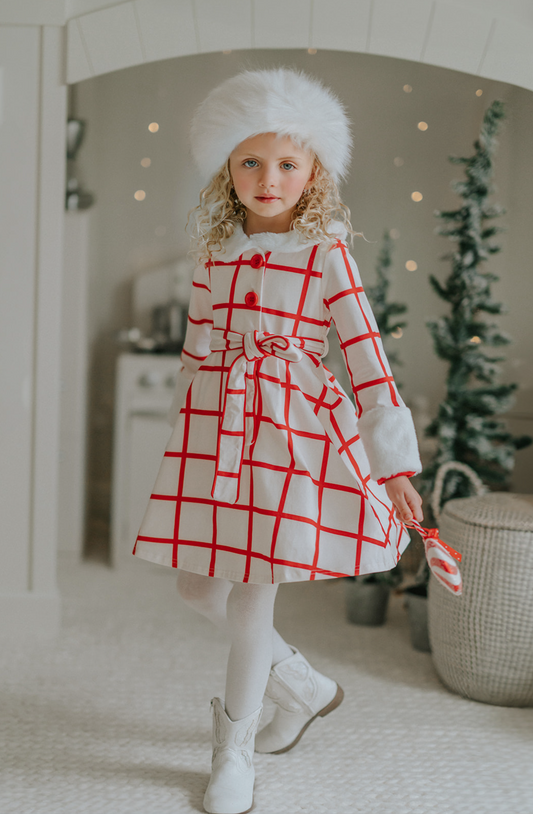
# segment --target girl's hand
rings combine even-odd
[[[423,521],[422,503],[422,499],[409,480],[406,476],[401,475],[385,481],[385,487],[389,498],[395,507],[398,518],[404,522],[408,522],[414,518],[419,522]]]

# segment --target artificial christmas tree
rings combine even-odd
[[[431,283],[437,294],[450,305],[450,314],[428,322],[437,355],[449,364],[445,397],[440,405],[437,416],[428,427],[427,434],[438,441],[437,453],[423,474],[423,493],[431,493],[438,466],[447,461],[454,460],[470,465],[487,485],[505,488],[514,464],[515,451],[531,443],[529,437],[512,437],[502,421],[493,417],[509,410],[517,384],[498,384],[499,364],[504,357],[494,357],[486,353],[485,348],[506,345],[512,340],[497,325],[482,318],[483,314],[497,315],[503,312],[503,306],[492,298],[491,284],[499,278],[485,268],[486,261],[501,249],[492,239],[504,229],[488,222],[502,214],[502,208],[487,202],[492,191],[493,155],[497,145],[496,134],[504,113],[503,103],[495,100],[485,113],[479,139],[474,143],[475,153],[469,158],[449,157],[452,163],[464,166],[467,180],[454,182],[452,187],[462,198],[461,207],[452,211],[440,211],[435,214],[445,223],[438,232],[457,245],[455,250],[444,256],[452,263],[452,270],[444,284],[431,275]],[[444,483],[442,502],[470,494],[468,480],[460,472],[451,472]]]

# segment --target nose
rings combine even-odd
[[[267,188],[275,186],[275,181],[273,169],[269,167],[265,167],[259,181],[259,185],[262,187]]]

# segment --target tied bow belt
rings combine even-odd
[[[210,351],[215,352],[231,350],[242,350],[231,365],[227,376],[221,424],[219,431],[215,475],[211,494],[213,499],[234,504],[238,500],[241,470],[245,447],[254,443],[257,432],[256,410],[257,406],[257,377],[261,361],[267,356],[272,356],[292,362],[298,362],[306,355],[320,358],[328,352],[325,340],[269,334],[255,330],[244,334],[214,328],[211,334]],[[246,421],[251,415],[252,421]]]

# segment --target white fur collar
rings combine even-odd
[[[217,253],[216,259],[222,259],[226,262],[230,262],[246,252],[260,249],[266,252],[280,252],[287,253],[296,252],[316,244],[316,239],[307,239],[294,229],[284,233],[273,233],[269,232],[257,233],[249,237],[244,232],[241,224],[237,224],[234,233],[223,242],[221,251]],[[342,223],[333,221],[330,226],[330,231],[337,235],[343,240],[346,236],[346,231]]]

